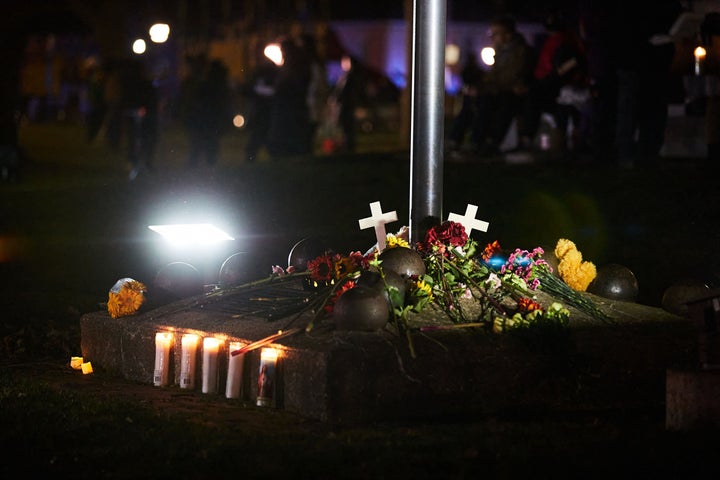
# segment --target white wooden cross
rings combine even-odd
[[[468,236],[469,237],[473,229],[486,232],[489,226],[489,223],[481,220],[476,219],[476,217],[478,206],[470,204],[468,204],[464,217],[454,213],[450,213],[447,220],[459,223],[464,227]]]
[[[382,213],[382,209],[379,201],[370,203],[371,215],[372,216],[359,220],[359,226],[361,230],[374,227],[377,240],[378,251],[382,252],[386,246],[386,233],[385,224],[393,222],[398,220],[396,211]]]

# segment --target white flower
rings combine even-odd
[[[496,290],[500,288],[502,284],[501,280],[498,276],[498,275],[494,273],[490,273],[485,281],[485,284],[489,290]]]

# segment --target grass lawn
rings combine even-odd
[[[139,385],[98,374],[82,376],[66,367],[70,356],[79,354],[79,318],[83,313],[100,310],[114,281],[128,276],[150,284],[157,271],[172,260],[193,263],[212,282],[223,260],[233,253],[248,252],[248,271],[263,277],[273,264],[285,264],[293,243],[308,236],[321,236],[335,251],[365,250],[375,242],[371,230],[359,230],[357,220],[369,215],[369,202],[380,201],[384,210],[396,210],[400,221],[387,227],[391,231],[407,223],[409,191],[408,154],[390,134],[361,135],[359,155],[272,160],[266,156],[251,165],[242,160],[243,134],[226,137],[219,167],[190,173],[184,168],[185,142],[181,132],[169,126],[163,133],[157,153],[157,174],[129,182],[122,155],[99,145],[87,145],[77,124],[24,125],[20,140],[28,161],[19,182],[0,184],[0,310],[0,414],[2,459],[0,473],[6,479],[14,471],[81,478],[203,478],[232,473],[248,478],[516,478],[527,475],[543,478],[597,478],[663,475],[672,478],[704,478],[720,469],[716,459],[717,430],[682,433],[664,431],[664,412],[655,405],[645,409],[613,407],[603,411],[543,412],[508,412],[487,418],[429,419],[425,422],[375,425],[341,429],[234,402]],[[479,205],[478,217],[491,223],[487,233],[474,232],[480,242],[498,240],[504,248],[553,247],[558,238],[572,238],[586,259],[599,265],[616,262],[631,269],[639,280],[639,303],[660,307],[665,289],[684,278],[716,286],[720,278],[720,261],[715,253],[720,240],[720,191],[716,178],[692,159],[666,159],[658,170],[619,170],[609,165],[549,162],[518,166],[478,159],[444,165],[443,212],[464,213],[467,203]],[[237,240],[212,254],[164,249],[146,225],[176,218],[209,218],[231,228]]]

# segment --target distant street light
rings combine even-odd
[[[142,39],[137,39],[133,42],[132,47],[132,51],[136,54],[140,55],[146,52],[146,42]]]
[[[495,50],[491,47],[486,47],[481,50],[481,58],[484,63],[489,66],[492,66],[495,62]]]
[[[284,61],[281,48],[279,44],[273,43],[267,45],[264,50],[264,55],[273,62],[276,66],[283,66]]]
[[[453,44],[447,44],[445,50],[445,61],[446,65],[451,66],[458,64],[460,57],[460,49],[457,45]]]
[[[155,43],[163,43],[167,41],[170,33],[170,29],[169,25],[162,23],[158,23],[151,26],[149,30],[150,40]]]

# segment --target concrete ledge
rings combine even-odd
[[[671,370],[667,370],[666,401],[666,429],[679,431],[711,427],[720,427],[720,370],[694,371]]]
[[[336,332],[327,320],[308,334],[304,332],[281,339],[275,346],[283,350],[278,372],[273,406],[311,418],[338,424],[352,424],[378,420],[488,413],[520,409],[543,410],[576,410],[597,408],[662,406],[665,400],[665,377],[668,369],[691,368],[697,360],[696,335],[689,321],[661,310],[637,305],[619,305],[616,301],[612,306],[615,315],[624,321],[612,326],[580,321],[573,325],[567,338],[554,340],[552,344],[514,335],[497,335],[470,329],[445,330],[413,335],[417,358],[411,358],[406,340],[388,333]],[[138,382],[152,384],[155,353],[155,333],[161,330],[175,332],[171,361],[171,388],[179,388],[181,339],[183,333],[222,337],[228,342],[220,356],[220,397],[224,395],[229,341],[252,342],[277,332],[287,321],[233,316],[200,308],[179,311],[172,305],[138,315],[113,319],[105,312],[88,313],[81,318],[82,354],[94,367]],[[245,354],[242,401],[255,403],[260,352],[256,350]],[[201,354],[199,350],[196,376],[200,378]],[[308,319],[300,317],[296,324],[303,327]],[[418,322],[438,320],[418,317]]]

